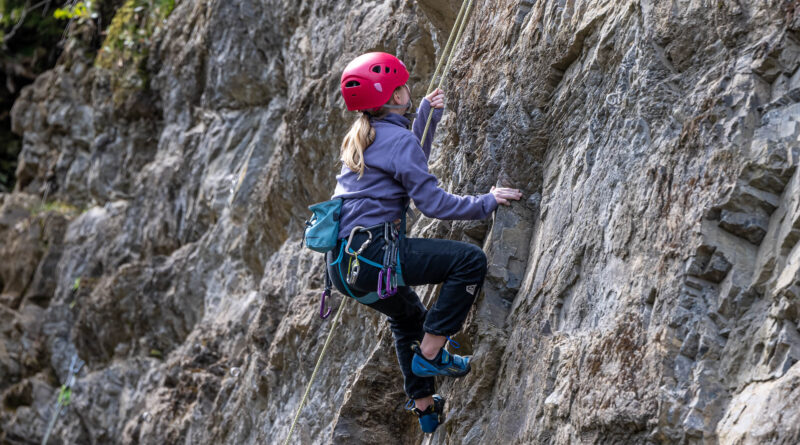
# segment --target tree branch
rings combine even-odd
[[[43,0],[38,3],[23,10],[23,11],[19,20],[11,30],[9,33],[4,35],[2,43],[4,49],[7,49],[6,44],[15,34],[22,25],[28,13],[41,6],[46,4],[45,11],[46,11],[50,4],[51,0]],[[26,5],[30,3],[29,0],[26,1]]]

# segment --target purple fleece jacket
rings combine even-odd
[[[418,116],[413,125],[413,132],[408,129],[410,121],[400,114],[392,113],[381,119],[370,119],[375,132],[375,140],[364,152],[366,167],[362,179],[342,163],[341,173],[337,177],[337,185],[332,198],[344,198],[340,218],[339,238],[347,237],[354,226],[370,226],[401,218],[406,198],[410,196],[419,210],[428,217],[443,219],[484,219],[497,208],[497,201],[491,193],[478,196],[459,196],[448,193],[437,186],[438,179],[429,172],[427,163],[436,126],[442,115],[442,109],[435,109],[425,146],[421,148],[420,141],[431,104],[424,98],[418,109]]]

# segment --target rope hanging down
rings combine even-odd
[[[351,298],[345,297],[336,313],[334,320],[327,338],[324,344],[317,362],[303,396],[299,405],[286,440],[284,441],[284,445],[288,444],[296,425],[303,406],[304,405],[323,358],[332,338],[333,334],[344,308]]]
[[[71,400],[72,388],[75,382],[76,377],[81,368],[84,366],[85,362],[79,358],[77,354],[72,357],[66,382],[61,386],[53,412],[42,441],[42,445],[46,445],[58,419],[62,407],[65,407],[69,405]]]
[[[428,89],[430,92],[444,60],[447,60],[437,88],[441,88],[451,63],[455,47],[459,40],[469,16],[473,0],[463,0],[460,10],[451,30],[449,38],[430,83]],[[305,403],[326,351],[329,345],[336,328],[341,315],[350,298],[345,297],[336,314],[333,321],[328,335],[299,405],[288,434],[283,444],[288,445],[294,431],[302,409]],[[244,166],[237,185],[233,193],[234,197],[246,173],[247,166],[252,149]],[[421,145],[424,143],[429,127],[433,113],[432,111],[428,113],[428,117],[421,141]]]
[[[440,66],[446,55],[454,32],[458,25],[458,31],[452,45],[450,52],[447,56],[447,61],[439,81],[437,88],[441,88],[447,75],[450,66],[452,61],[452,57],[455,52],[455,47],[460,39],[466,23],[468,21],[472,6],[473,0],[463,0],[461,9],[451,32],[450,38],[440,60],[436,70],[429,86],[427,95],[433,91],[432,87]],[[425,140],[429,129],[433,113],[433,109],[428,114],[420,145],[424,145]],[[466,9],[464,6],[466,3]],[[462,12],[464,13],[462,17]]]

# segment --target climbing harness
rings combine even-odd
[[[62,406],[68,406],[71,398],[72,386],[74,385],[76,376],[85,363],[75,354],[72,358],[69,368],[67,380],[60,388],[55,407],[42,441],[42,445],[46,445],[50,435],[54,427],[61,410]]]
[[[472,7],[473,0],[463,0],[461,8],[449,36],[447,45],[438,63],[428,90],[431,90],[443,61],[447,59],[444,70],[441,75],[439,85],[441,87],[450,65],[455,46],[459,41]],[[345,299],[340,305],[312,374],[300,403],[286,439],[283,445],[288,445],[307,397],[344,308],[349,300]],[[384,289],[396,292],[397,287],[403,285],[401,266],[399,259],[399,254],[396,243],[387,243],[386,246],[393,245],[389,249],[395,253],[390,252],[384,262],[397,260],[395,275],[392,268],[387,268],[386,275],[378,278],[385,278]],[[359,258],[358,254],[343,243],[338,258],[332,265],[336,265],[341,276],[341,269],[337,264],[342,260],[344,250],[347,246],[348,255],[355,256],[358,261],[383,269],[383,266],[363,258]],[[323,293],[320,315],[322,316],[325,308],[325,297],[330,295],[330,278],[326,272],[326,289]],[[427,134],[433,113],[432,110],[429,114],[420,144],[423,145]],[[252,150],[246,161],[237,186],[237,191],[243,180]],[[406,211],[404,211],[402,229],[398,237],[398,242],[405,234],[405,225]],[[361,301],[353,295],[346,283],[346,279],[341,281],[352,298]],[[235,190],[231,199],[231,203],[235,195]],[[453,36],[457,28],[459,32]],[[363,299],[372,294],[367,294]],[[331,312],[328,310],[326,316]]]
[[[370,304],[381,299],[386,299],[396,294],[398,287],[405,285],[402,275],[402,269],[399,257],[399,244],[405,231],[405,215],[401,223],[401,231],[393,223],[387,222],[369,227],[358,226],[353,229],[347,243],[342,242],[338,256],[330,265],[336,267],[340,275],[340,280],[348,295],[362,304]],[[361,268],[361,262],[379,269],[377,290],[360,297],[355,296],[350,287],[354,285],[357,274]],[[382,227],[384,231],[384,251],[383,262],[379,263],[366,258],[360,255],[372,241],[372,231]],[[358,251],[354,251],[352,247],[352,238],[356,232],[368,232],[369,238],[360,246]],[[343,276],[340,265],[344,260],[344,253],[350,256],[347,279]]]

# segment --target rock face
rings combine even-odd
[[[482,245],[490,262],[487,283],[458,340],[476,359],[471,375],[438,384],[447,401],[447,421],[433,436],[423,437],[413,417],[403,413],[402,383],[386,322],[376,312],[349,302],[291,443],[301,444],[800,443],[800,172],[800,3],[794,0],[477,1],[446,83],[447,110],[434,144],[431,167],[446,190],[461,194],[483,193],[496,184],[522,188],[526,199],[499,209],[490,221],[441,221],[418,217],[411,236],[446,237]],[[351,58],[370,49],[394,52],[409,66],[415,99],[422,95],[461,3],[442,0],[363,2],[182,0],[153,35],[146,61],[149,84],[121,103],[111,101],[114,71],[99,67],[75,44],[58,65],[24,89],[12,110],[13,130],[24,138],[14,193],[0,195],[0,395],[0,443],[41,442],[73,355],[86,361],[48,443],[280,443],[285,437],[331,323],[317,317],[323,270],[321,256],[299,248],[305,207],[332,194],[339,143],[354,116],[344,111],[337,85],[341,71]],[[436,287],[418,290],[431,305]]]

